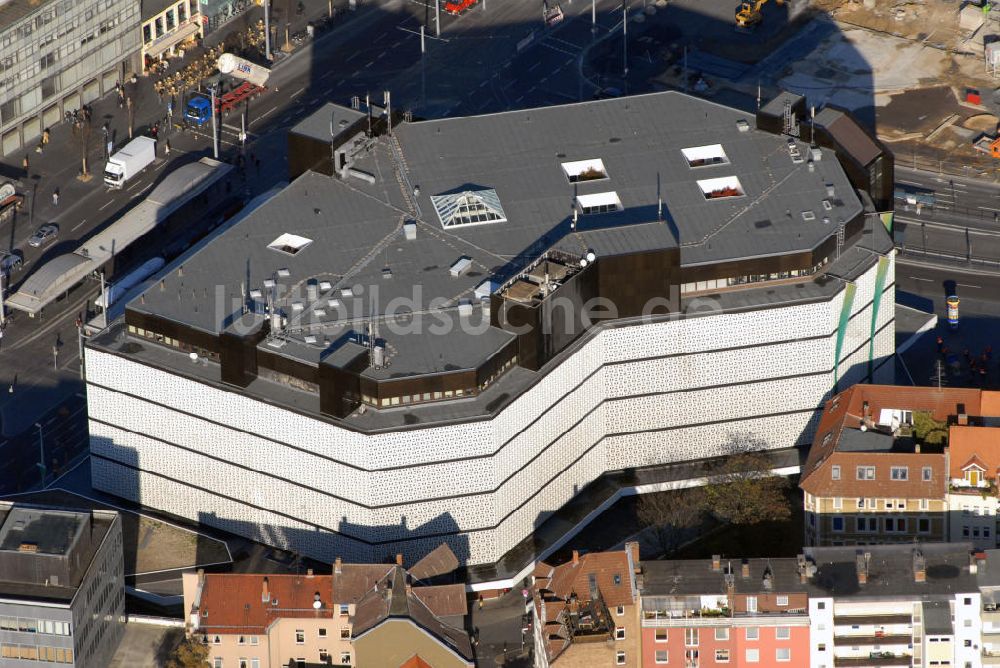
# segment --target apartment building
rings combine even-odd
[[[185,608],[190,612],[188,630],[210,647],[209,663],[214,668],[277,668],[297,664],[343,665],[358,668],[398,668],[415,657],[436,668],[464,668],[472,663],[471,641],[463,626],[467,608],[463,584],[430,584],[455,569],[458,560],[444,545],[408,570],[403,568],[401,555],[394,564],[346,564],[337,559],[331,575],[316,575],[310,569],[305,575],[185,573],[183,579]]]
[[[813,545],[846,545],[917,541],[969,541],[979,549],[997,547],[998,492],[997,476],[1000,465],[1000,392],[955,388],[929,388],[857,385],[831,398],[826,405],[801,478],[806,516],[806,543]]]
[[[87,668],[107,668],[124,632],[124,568],[121,519],[117,512],[100,510],[82,512],[34,505],[0,502],[0,666],[14,668],[34,666],[40,663]]]
[[[826,404],[800,480],[806,516],[805,543],[811,545],[859,545],[892,542],[941,541],[949,539],[948,463],[945,451],[949,425],[970,411],[980,412],[981,394],[979,390],[856,385],[832,397]]]
[[[624,550],[580,555],[577,551],[573,551],[571,560],[558,566],[539,563],[534,571],[531,592],[536,667],[585,668],[604,666],[639,666],[641,661],[640,603],[637,576],[640,571],[638,543],[626,543]]]
[[[35,147],[44,129],[60,122],[65,112],[76,110],[115,88],[116,84],[138,69],[140,10],[140,0],[12,0],[0,4],[0,146],[4,155],[22,149]]]
[[[706,668],[720,666],[752,666],[756,668],[806,666],[810,655],[807,576],[805,559],[751,559],[733,560],[715,556],[710,560],[647,561],[642,563],[641,586],[641,664],[642,668],[657,668],[665,665]]]
[[[811,625],[809,665],[815,668],[832,668],[837,666],[953,666],[972,668],[983,665],[982,613],[979,568],[986,558],[975,555],[971,543],[947,544],[920,543],[909,545],[874,545],[863,547],[805,547],[805,555],[810,564],[809,615]],[[1000,561],[1000,552],[990,558]]]
[[[373,562],[401,551],[414,561],[445,539],[464,564],[530,567],[526,552],[514,549],[542,520],[610,471],[719,456],[732,440],[765,434],[772,449],[809,445],[831,387],[893,376],[894,244],[870,203],[844,170],[835,151],[766,128],[754,115],[675,91],[473,117],[412,122],[375,116],[372,122],[325,108],[299,126],[295,149],[326,163],[297,175],[287,187],[232,228],[200,245],[125,309],[125,316],[86,344],[92,475],[96,489],[326,561]],[[879,151],[878,143],[857,127],[850,146]],[[594,303],[615,308],[591,314]],[[708,369],[725,384],[706,379]]]
[[[948,466],[947,495],[949,507],[949,532],[952,540],[970,541],[977,547],[982,549],[998,547],[998,517],[1000,513],[1000,501],[998,497],[998,472],[1000,468],[1000,426],[985,426],[989,423],[1000,424],[1000,420],[962,415],[958,419],[958,423],[950,426],[946,451]],[[984,392],[984,407],[988,409],[988,402],[1000,397],[1000,393]],[[996,412],[1000,415],[1000,405]]]

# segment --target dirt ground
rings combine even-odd
[[[19,501],[49,504],[82,509],[110,509],[119,511],[122,519],[124,554],[124,570],[127,575],[197,567],[195,566],[231,561],[230,555],[224,543],[175,525],[165,523],[147,516],[110,507],[61,490],[48,490],[43,492],[16,497]]]

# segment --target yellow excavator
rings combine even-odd
[[[762,16],[761,9],[768,0],[744,0],[736,9],[735,14],[736,30],[742,32],[748,32],[753,30],[762,20]],[[775,0],[776,4],[780,5],[784,4],[784,0]]]

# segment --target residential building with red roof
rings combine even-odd
[[[187,573],[183,577],[185,608],[190,613],[187,629],[210,647],[209,662],[212,668],[276,668],[296,664],[348,665],[357,668],[395,668],[426,665],[435,668],[465,668],[473,665],[472,643],[463,623],[468,610],[463,584],[430,584],[455,569],[458,561],[447,547],[435,550],[408,570],[403,567],[401,556],[392,564],[344,564],[337,558],[331,575],[314,575],[311,569],[304,575]]]
[[[858,545],[893,542],[934,541],[970,541],[978,548],[996,548],[998,503],[997,480],[1000,463],[1000,393],[976,389],[855,385],[828,400],[800,479],[806,515],[806,544],[811,545]]]
[[[589,668],[595,666],[641,666],[639,610],[640,604],[637,577],[640,568],[638,543],[626,543],[624,550],[581,554],[574,550],[570,561],[554,567],[541,561],[534,569],[531,591],[534,612],[535,666],[542,668],[555,665],[561,668]]]

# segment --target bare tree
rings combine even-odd
[[[773,464],[771,457],[764,448],[766,444],[750,435],[733,438],[729,448],[730,453],[725,460],[714,469],[711,474],[717,480],[705,487],[706,508],[720,520],[735,524],[756,524],[767,521],[778,521],[788,519],[792,513],[786,493],[789,486],[788,478],[772,473]]]
[[[90,146],[91,132],[91,125],[89,119],[80,118],[73,123],[72,130],[73,134],[79,144],[81,153],[81,169],[78,178],[87,182],[91,177],[88,164],[88,154]]]
[[[705,498],[701,487],[682,490],[641,495],[637,505],[637,514],[640,521],[651,529],[663,554],[669,554],[678,548],[689,534],[689,530],[699,525],[704,518]]]

